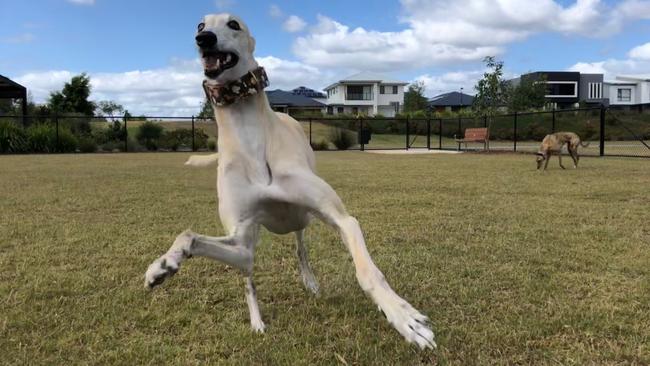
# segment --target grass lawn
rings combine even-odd
[[[534,157],[511,154],[486,154],[390,156],[355,152],[319,152],[319,172],[337,191],[364,228],[369,251],[397,293],[431,318],[439,349],[422,352],[402,339],[357,285],[351,261],[335,231],[316,223],[306,233],[312,264],[321,286],[321,297],[313,297],[303,289],[298,273],[292,236],[276,236],[263,231],[256,258],[256,285],[267,333],[259,336],[250,331],[243,281],[235,270],[201,257],[185,262],[179,273],[151,293],[143,289],[143,275],[149,263],[166,251],[175,236],[186,228],[212,235],[224,234],[216,216],[215,170],[183,167],[186,153],[0,156],[0,364],[91,364],[95,365],[178,364],[271,365],[564,364],[650,364],[650,159],[583,158],[581,170],[559,170],[555,157],[544,174],[535,171]]]

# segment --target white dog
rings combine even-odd
[[[313,215],[338,230],[352,257],[360,286],[370,296],[392,325],[410,342],[415,342],[420,348],[435,347],[434,336],[427,324],[428,319],[395,293],[388,284],[368,253],[360,226],[356,219],[349,215],[340,199],[332,188],[315,174],[315,161],[314,154],[299,123],[287,115],[272,111],[263,89],[267,84],[266,76],[253,57],[255,42],[245,24],[237,17],[227,14],[207,15],[199,25],[196,40],[205,71],[204,88],[213,105],[219,133],[218,137],[219,157],[217,188],[219,200],[219,215],[228,235],[221,237],[206,236],[188,230],[180,234],[166,253],[151,264],[145,273],[145,286],[152,288],[177,272],[182,261],[193,256],[204,256],[240,269],[245,277],[247,301],[252,329],[263,333],[265,326],[259,312],[252,275],[255,250],[261,225],[277,234],[295,233],[301,276],[306,287],[314,293],[318,293],[318,285],[311,270],[303,242],[303,232]],[[203,166],[217,161],[217,154],[192,158],[186,164]]]

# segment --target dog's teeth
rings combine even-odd
[[[231,55],[229,54],[227,54],[226,58],[226,62],[230,62],[231,60]]]

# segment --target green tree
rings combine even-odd
[[[547,91],[546,88],[545,79],[537,79],[530,77],[520,78],[520,82],[516,85],[507,85],[505,92],[505,96],[507,107],[510,112],[527,111],[541,108],[546,104],[545,96]]]
[[[507,86],[503,78],[503,61],[497,61],[493,56],[484,57],[484,61],[488,70],[484,73],[483,78],[478,81],[475,87],[477,93],[474,99],[473,106],[477,113],[491,117],[495,115],[500,107],[505,105],[505,91]]]
[[[110,116],[111,119],[113,119],[114,114],[118,113],[120,114],[124,112],[124,107],[121,105],[113,101],[108,100],[110,101],[100,101],[96,104],[96,108],[98,112],[101,112],[101,114]]]
[[[149,121],[146,121],[138,127],[136,134],[136,139],[149,150],[156,150],[159,145],[159,141],[163,134],[163,127],[153,122]]]
[[[58,113],[79,113],[87,116],[91,116],[94,114],[95,104],[88,100],[91,90],[90,79],[88,75],[84,73],[72,77],[71,82],[66,83],[61,91],[51,93],[48,103],[50,109]]]
[[[201,110],[198,115],[199,118],[208,119],[214,119],[214,113],[212,105],[206,98],[202,104],[201,106]]]
[[[404,112],[409,113],[420,111],[426,111],[428,108],[428,99],[424,96],[425,86],[422,81],[417,81],[409,85],[408,90],[404,94]]]

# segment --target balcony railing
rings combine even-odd
[[[346,96],[346,100],[373,100],[373,95],[372,91],[367,93],[347,93]]]

